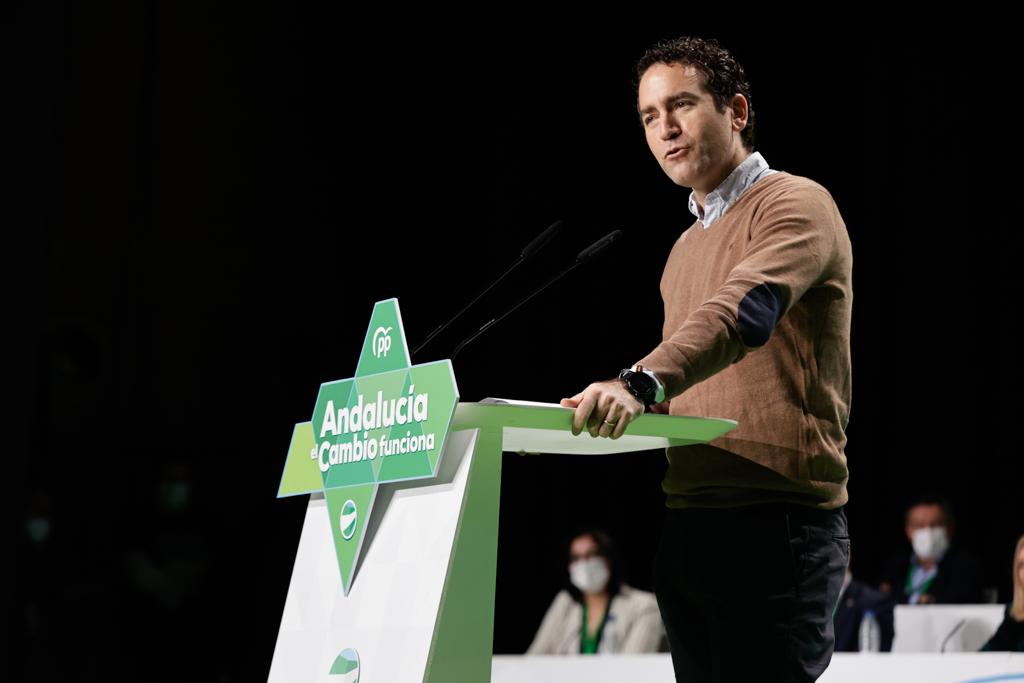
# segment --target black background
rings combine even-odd
[[[339,6],[124,3],[112,6],[29,5],[5,12],[6,111],[4,183],[12,404],[7,503],[13,679],[47,680],[73,673],[82,680],[259,680],[268,671],[306,502],[274,499],[293,423],[308,419],[320,382],[352,376],[373,301],[397,296],[411,347],[505,267],[532,237],[557,218],[568,228],[541,256],[413,360],[445,359],[460,338],[571,260],[580,249],[614,228],[626,233],[613,252],[566,278],[464,350],[454,364],[463,401],[494,395],[555,402],[637,360],[661,340],[660,275],[668,249],[693,219],[685,206],[689,190],[672,185],[649,154],[633,108],[631,63],[656,39],[686,34],[716,37],[738,57],[752,83],[758,148],[772,167],[813,178],[831,191],[848,226],[854,250],[853,400],[847,447],[854,573],[874,583],[884,556],[905,546],[900,515],[908,498],[925,489],[949,495],[958,514],[957,539],[984,559],[987,581],[1009,599],[1010,555],[1024,524],[1019,457],[1011,439],[1017,417],[1016,268],[1009,217],[1019,184],[1010,171],[1017,122],[1008,63],[1012,42],[965,26],[886,28],[868,18],[840,17],[811,29],[750,18],[729,29],[718,12],[670,19],[665,5],[559,21],[548,15],[359,18]],[[565,575],[564,553],[571,530],[588,523],[606,526],[620,544],[629,583],[650,590],[651,563],[664,509],[662,452],[616,456],[503,457],[494,652],[523,652]],[[173,514],[160,504],[161,485],[173,480],[191,486],[187,508]],[[53,531],[42,545],[27,540],[26,518],[48,516]]]

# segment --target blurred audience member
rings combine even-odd
[[[891,650],[894,634],[894,610],[895,602],[893,596],[874,589],[862,582],[854,579],[848,564],[834,618],[835,638],[835,652],[852,652],[859,651],[859,635],[864,615],[868,612],[873,613],[878,623],[880,634],[880,651],[887,652]]]
[[[907,508],[905,516],[905,534],[911,545],[910,551],[902,550],[891,557],[883,571],[880,590],[892,594],[899,604],[955,603],[968,604],[983,602],[983,585],[981,563],[970,553],[952,545],[955,529],[954,520],[949,503],[941,498],[928,497],[917,499]]]
[[[657,652],[663,645],[664,629],[654,594],[633,588],[622,582],[615,550],[609,536],[601,530],[588,530],[574,537],[569,545],[568,586],[558,593],[543,619],[539,629],[526,654],[559,654],[634,653]]]
[[[1014,554],[1013,567],[1013,598],[1007,607],[1004,619],[993,636],[981,647],[982,651],[1005,651],[1024,652],[1024,535],[1017,542]]]

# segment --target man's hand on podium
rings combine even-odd
[[[579,435],[586,426],[592,437],[602,436],[617,439],[622,435],[629,423],[644,413],[644,406],[626,387],[622,379],[614,379],[605,381],[592,383],[583,391],[570,398],[564,398],[559,402],[562,407],[575,408],[572,425],[572,435]]]

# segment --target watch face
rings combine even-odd
[[[647,374],[640,372],[635,372],[632,376],[632,381],[644,390],[644,392],[655,389],[654,381]]]
[[[646,405],[653,402],[656,389],[653,379],[644,373],[632,371],[623,373],[627,386],[634,395]]]

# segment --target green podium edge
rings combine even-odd
[[[454,540],[424,676],[424,683],[477,682],[490,682],[493,641],[503,427],[513,427],[570,431],[574,410],[566,408],[496,404],[458,403],[449,432],[478,429],[464,498]],[[646,414],[638,418],[627,427],[625,434],[667,438],[670,446],[704,443],[725,434],[736,426],[735,420]],[[592,439],[585,431],[578,438]]]

